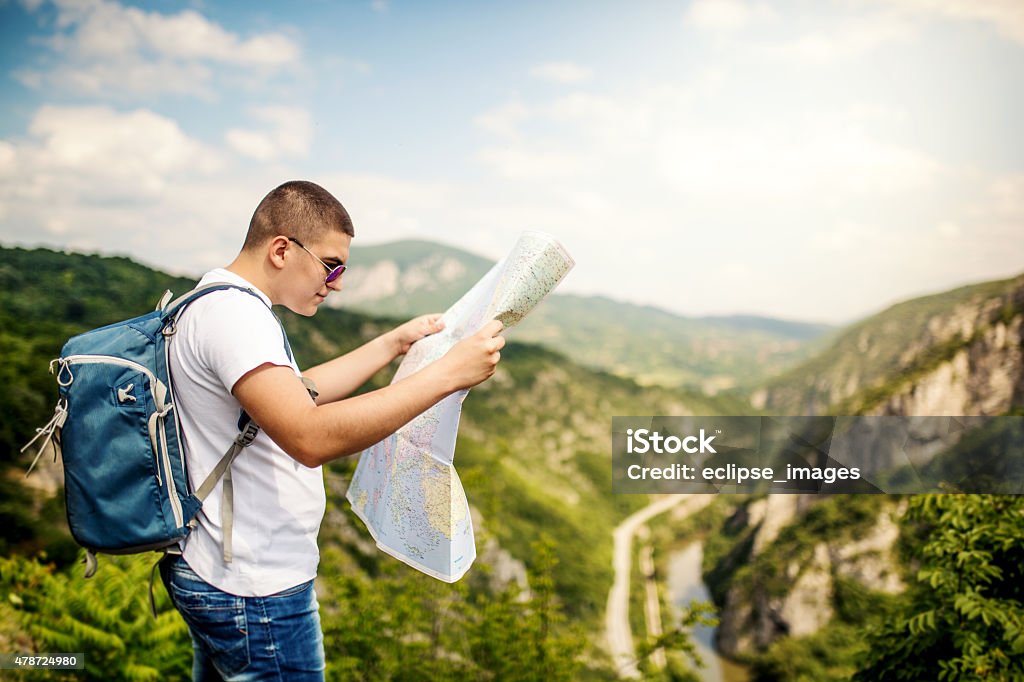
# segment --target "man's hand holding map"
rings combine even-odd
[[[453,463],[461,406],[469,390],[463,390],[450,395],[386,439],[363,452],[346,497],[382,550],[427,574],[447,582],[455,582],[463,576],[477,556],[468,502]],[[507,328],[516,324],[558,285],[575,263],[555,238],[540,232],[525,232],[509,253],[443,315],[444,329],[413,344],[392,381],[397,381],[442,357],[456,342],[478,331],[491,319],[499,319]]]

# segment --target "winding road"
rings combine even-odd
[[[687,514],[695,512],[710,503],[714,496],[679,494],[661,496],[649,505],[627,517],[613,532],[613,559],[614,581],[608,597],[605,622],[607,643],[619,676],[626,678],[640,678],[640,672],[637,663],[631,627],[629,622],[630,580],[633,538],[641,526],[654,517],[685,503]]]

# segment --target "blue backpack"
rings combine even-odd
[[[259,298],[251,289],[229,284],[213,284],[195,289],[169,303],[171,292],[167,291],[152,313],[82,333],[66,342],[59,357],[49,363],[59,385],[59,398],[52,418],[23,449],[43,438],[29,474],[49,444],[63,459],[68,522],[75,541],[86,549],[86,578],[97,570],[96,553],[129,554],[153,550],[179,554],[178,544],[195,526],[198,511],[219,480],[224,479],[222,511],[225,562],[231,561],[232,496],[231,461],[256,438],[259,428],[243,411],[239,420],[240,433],[196,492],[190,489],[168,359],[178,317],[196,299],[218,290],[239,289]],[[291,360],[291,351],[282,325],[285,348]]]

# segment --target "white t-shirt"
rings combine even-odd
[[[184,542],[183,557],[199,576],[222,591],[242,596],[266,596],[314,579],[319,561],[317,537],[325,509],[325,489],[321,467],[309,468],[295,461],[263,432],[233,462],[233,560],[226,564],[223,559],[221,516],[222,481],[213,489],[197,516],[198,525]],[[270,299],[249,282],[224,268],[207,273],[199,284],[223,282],[251,288],[266,304],[244,291],[226,290],[208,294],[195,301],[181,314],[170,347],[170,367],[174,381],[175,406],[182,429],[185,453],[192,490],[197,490],[237,436],[241,406],[230,391],[242,376],[264,363],[290,367],[299,375],[299,368],[288,358],[281,327],[269,308]]]

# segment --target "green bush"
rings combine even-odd
[[[99,569],[93,578],[85,580],[79,566],[62,571],[23,557],[0,558],[0,597],[10,606],[23,640],[30,641],[34,653],[79,652],[85,655],[85,670],[67,671],[67,679],[135,682],[189,678],[191,669],[192,649],[186,625],[159,584],[154,589],[159,616],[153,621],[146,587],[156,554],[126,557],[102,557]]]
[[[928,495],[911,498],[907,519],[924,527],[920,567],[904,608],[892,620],[869,630],[867,653],[854,679],[859,681],[920,680],[989,680],[1007,682],[1024,679],[1024,498],[1017,496],[967,495]]]

